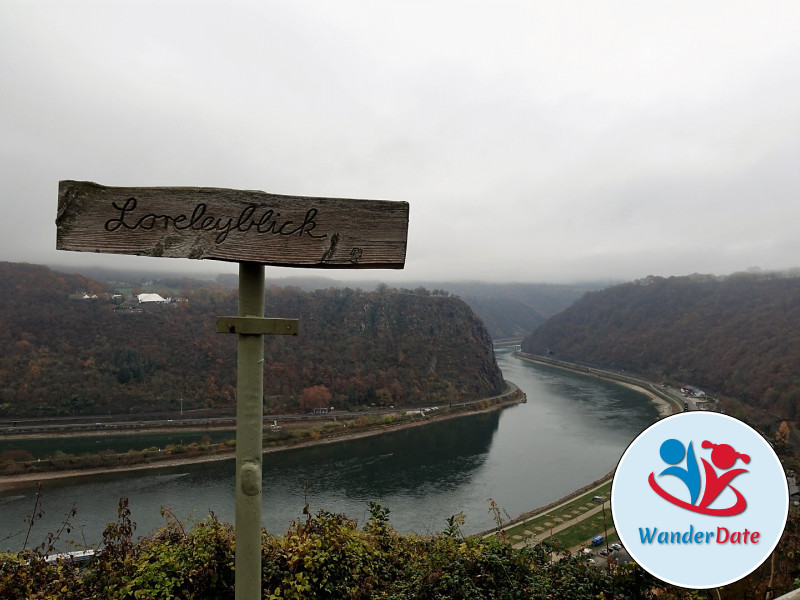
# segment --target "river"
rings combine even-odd
[[[656,410],[644,394],[609,382],[519,360],[512,355],[510,347],[498,347],[495,354],[505,377],[525,391],[529,402],[492,413],[459,418],[364,439],[264,455],[263,523],[270,533],[284,533],[292,520],[301,519],[306,498],[313,513],[320,509],[344,513],[362,523],[368,516],[368,502],[374,499],[390,509],[390,522],[401,532],[433,533],[444,529],[448,517],[462,511],[466,518],[464,533],[478,532],[494,526],[487,499],[493,498],[509,518],[552,502],[612,471],[629,442],[656,418]],[[201,519],[211,510],[222,520],[234,522],[234,460],[220,462],[80,478],[46,483],[42,486],[43,517],[33,527],[28,545],[40,544],[49,532],[55,532],[74,503],[78,511],[67,539],[91,545],[100,541],[105,523],[115,520],[119,497],[128,497],[138,534],[143,535],[164,524],[159,508],[168,507],[181,519]],[[34,508],[35,489],[0,491],[0,549],[20,550],[28,528],[25,518]]]

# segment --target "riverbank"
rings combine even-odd
[[[269,446],[262,449],[262,454],[268,454],[312,446],[330,444],[380,435],[392,431],[398,431],[442,421],[475,415],[488,413],[525,402],[525,395],[514,383],[506,381],[507,389],[503,394],[462,405],[460,409],[443,409],[439,412],[424,412],[414,409],[389,414],[411,414],[410,420],[385,419],[386,415],[382,415],[383,419],[360,429],[352,428],[347,432],[344,426],[334,434],[309,439],[305,441]],[[0,476],[0,489],[7,490],[30,487],[42,482],[122,472],[139,471],[229,460],[235,459],[235,448],[229,448],[219,452],[172,458],[165,458],[127,465],[113,465],[89,468],[70,469],[35,472],[29,472]],[[54,437],[69,437],[64,434],[54,434]],[[180,431],[188,431],[185,427]]]
[[[539,507],[522,514],[517,517],[504,522],[500,528],[496,527],[474,534],[473,537],[488,537],[496,535],[501,531],[508,532],[536,518],[540,517],[565,506],[578,498],[596,490],[608,484],[612,481],[615,471],[613,470],[604,476],[544,506]]]
[[[647,384],[633,380],[627,377],[608,372],[573,364],[528,354],[517,350],[513,355],[522,360],[546,366],[565,370],[586,376],[594,377],[610,381],[645,394],[651,400],[657,411],[659,419],[670,415],[681,410],[678,399],[668,399],[656,392]]]
[[[473,535],[477,537],[487,537],[497,535],[502,531],[516,549],[528,544],[535,543],[548,536],[551,532],[564,530],[579,523],[600,509],[599,505],[595,506],[592,496],[601,489],[605,490],[602,498],[607,501],[610,496],[610,487],[615,469],[604,476],[546,505],[533,509],[503,523],[501,528],[495,527]],[[606,380],[644,394],[656,408],[659,420],[681,410],[678,399],[671,401],[642,382],[630,381],[626,377],[611,373],[515,351],[513,355],[520,360],[564,370],[578,374]],[[548,527],[532,524],[538,520],[545,520],[552,517],[551,522],[545,523]]]

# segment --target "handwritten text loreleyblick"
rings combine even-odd
[[[247,232],[253,230],[260,234],[270,234],[286,236],[296,235],[301,238],[304,233],[315,239],[326,238],[327,234],[316,235],[311,232],[318,226],[315,220],[318,212],[315,208],[308,209],[301,224],[291,220],[280,220],[280,214],[271,209],[267,209],[259,217],[254,216],[259,206],[252,204],[246,205],[236,219],[229,217],[217,217],[206,214],[208,208],[205,203],[198,203],[190,215],[183,214],[175,215],[149,213],[139,216],[133,214],[137,206],[137,198],[129,197],[122,206],[112,201],[112,206],[119,211],[119,217],[106,220],[105,229],[111,233],[122,228],[129,230],[151,230],[162,227],[167,230],[170,226],[176,230],[219,231],[214,241],[218,244],[223,243],[232,231]]]

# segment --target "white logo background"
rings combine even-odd
[[[781,537],[787,518],[789,502],[788,488],[783,468],[773,450],[760,434],[738,420],[718,413],[694,411],[677,414],[657,422],[640,434],[625,451],[617,467],[613,482],[611,501],[613,519],[618,534],[627,551],[638,564],[659,579],[678,586],[700,589],[722,586],[741,579],[754,570],[769,556]],[[733,516],[713,516],[695,513],[670,503],[653,491],[648,483],[649,473],[654,473],[658,485],[677,498],[689,502],[688,490],[681,480],[673,476],[657,477],[668,466],[660,456],[662,442],[675,438],[687,446],[691,441],[703,481],[706,475],[700,458],[711,463],[711,450],[701,448],[702,441],[707,440],[715,444],[730,444],[736,451],[750,456],[750,463],[744,464],[740,459],[732,468],[743,468],[749,471],[736,477],[729,483],[741,492],[747,501],[747,507],[741,514]],[[642,543],[639,529],[685,533],[691,528],[695,533],[713,531],[714,537],[700,543]],[[747,544],[716,543],[717,527],[724,527],[730,532],[759,532],[758,543],[752,544],[749,535]],[[708,508],[725,508],[734,505],[735,494],[727,489]]]

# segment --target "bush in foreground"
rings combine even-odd
[[[399,535],[388,522],[388,509],[371,503],[371,517],[362,529],[348,517],[323,511],[294,524],[284,536],[262,535],[263,598],[439,599],[618,598],[651,598],[656,582],[636,566],[610,570],[596,567],[569,555],[553,562],[546,547],[515,549],[500,538],[463,538],[454,518],[443,533],[433,536]],[[120,503],[119,521],[106,527],[103,545],[94,561],[80,568],[68,561],[49,563],[34,553],[0,554],[0,598],[126,599],[225,599],[234,597],[234,528],[212,515],[188,528],[166,511],[167,525],[148,538],[133,542],[134,527],[126,503]]]

